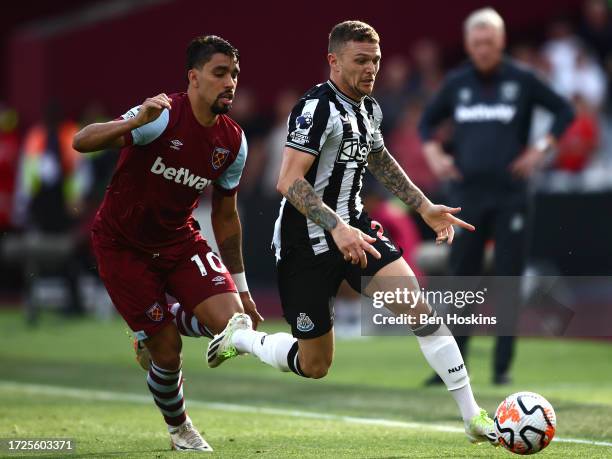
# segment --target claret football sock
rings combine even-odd
[[[183,381],[181,369],[175,370],[170,370],[164,369],[152,363],[147,376],[147,384],[156,404],[159,408],[168,426],[178,426],[184,423],[187,419],[183,394]]]
[[[200,337],[205,336],[213,339],[213,333],[204,325],[198,322],[197,317],[191,312],[187,310],[179,303],[174,303],[170,308],[170,312],[174,315],[175,319],[174,320],[181,335],[191,337]]]

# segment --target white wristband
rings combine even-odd
[[[247,292],[249,290],[246,278],[245,272],[241,272],[239,273],[235,273],[231,274],[237,289],[239,293],[243,292]]]
[[[534,145],[536,149],[543,153],[547,153],[551,148],[552,146],[548,138],[547,137],[543,137],[536,141]]]

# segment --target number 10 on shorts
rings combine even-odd
[[[208,262],[208,264],[212,270],[218,273],[223,273],[227,272],[227,269],[218,255],[213,252],[208,252],[205,257]],[[202,260],[198,254],[191,257],[191,259],[197,266],[202,276],[207,276],[208,272],[205,265]]]

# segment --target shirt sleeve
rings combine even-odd
[[[554,116],[554,120],[550,130],[551,134],[557,139],[559,139],[572,122],[575,116],[574,111],[569,102],[557,93],[546,84],[537,76],[533,72],[529,72],[530,85],[532,89],[533,104],[541,106],[551,112]]]
[[[448,79],[447,79],[438,93],[433,98],[426,107],[421,118],[419,125],[419,134],[423,142],[429,141],[433,136],[436,128],[440,122],[452,115],[453,107],[453,95],[451,85]]]
[[[225,170],[221,176],[217,178],[214,182],[216,189],[227,195],[232,195],[236,193],[245,164],[248,153],[248,147],[244,131],[242,134],[242,140],[238,154],[234,162]]]
[[[164,108],[158,118],[127,133],[124,137],[126,145],[146,145],[152,142],[162,134],[168,125],[169,121],[169,110]],[[140,105],[130,109],[119,118],[124,120],[136,117],[137,114],[140,109]]]
[[[383,136],[381,131],[381,127],[383,116],[382,111],[378,103],[374,100],[373,108],[374,126],[374,130],[372,136],[373,140],[372,149],[373,152],[378,152],[384,148],[384,141]]]
[[[330,112],[329,102],[324,99],[301,99],[293,109],[288,120],[288,135],[285,145],[294,149],[318,156],[326,139],[333,127]]]

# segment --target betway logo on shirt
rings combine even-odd
[[[458,122],[470,122],[493,121],[498,121],[504,123],[510,123],[516,114],[516,106],[505,104],[485,105],[487,104],[478,104],[470,106],[458,106],[455,110],[455,120]]]
[[[166,167],[161,157],[158,157],[151,168],[151,172],[157,175],[161,175],[165,179],[194,188],[197,190],[202,190],[211,183],[211,180],[207,179],[191,173],[189,169],[181,168],[177,169],[172,167]]]

